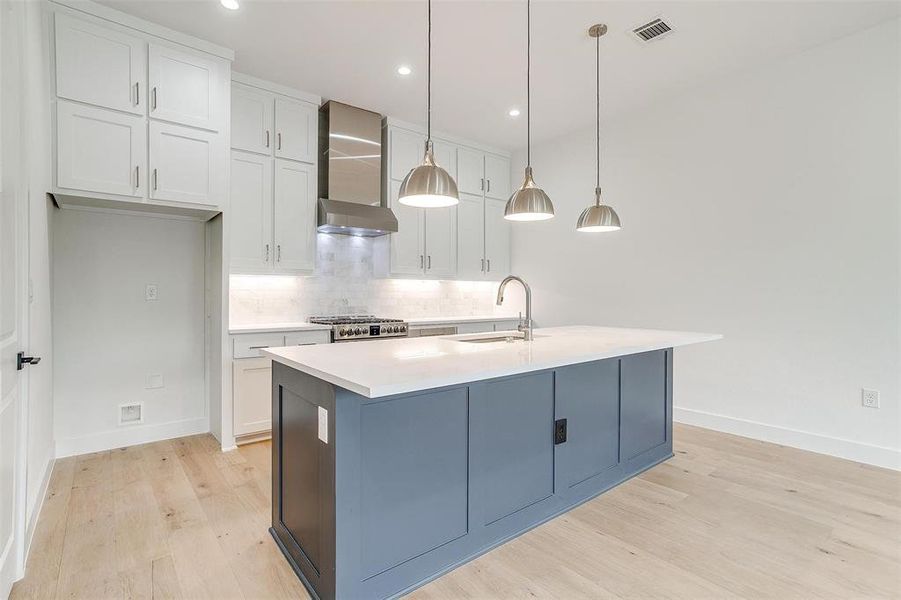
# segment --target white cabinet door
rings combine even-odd
[[[483,279],[485,272],[485,238],[484,201],[482,195],[476,195],[460,193],[460,202],[457,207],[457,230],[458,278],[468,280]]]
[[[476,150],[460,147],[457,153],[458,161],[457,159],[458,177],[457,182],[459,191],[465,193],[482,195],[484,186],[484,153]]]
[[[274,96],[265,91],[238,83],[233,83],[231,99],[231,144],[232,148],[265,154],[272,154],[273,132]]]
[[[390,167],[390,178],[401,182],[412,169],[421,163],[425,148],[425,136],[402,129],[390,128],[389,133]]]
[[[419,275],[423,273],[425,264],[424,249],[424,231],[425,227],[423,209],[400,204],[398,198],[401,182],[392,180],[389,184],[389,205],[398,220],[398,232],[389,235],[390,253],[390,274],[395,275]]]
[[[56,13],[55,18],[55,51],[57,96],[136,114],[145,114],[147,44],[142,40],[111,29]]]
[[[234,434],[238,436],[268,431],[271,427],[271,361],[267,358],[247,358],[233,360],[233,400]]]
[[[77,190],[139,197],[146,196],[146,123],[143,117],[62,101],[58,101],[56,130],[57,138],[57,187]]]
[[[315,268],[316,216],[317,201],[316,190],[316,169],[312,165],[276,159],[275,164],[274,191],[274,265],[277,270],[293,272],[299,271],[310,272]]]
[[[437,164],[444,169],[457,181],[457,147],[451,143],[437,140],[433,140],[433,153]]]
[[[450,278],[457,276],[457,207],[424,209],[425,227],[425,252],[426,274],[433,277]]]
[[[233,272],[248,271],[252,272],[268,270],[272,263],[272,213],[273,199],[272,195],[273,159],[269,157],[240,151],[231,151],[231,184],[229,217],[231,221],[231,250],[230,265]]]
[[[315,162],[318,148],[318,107],[311,103],[284,98],[276,98],[275,103],[275,156],[288,159],[311,163]]]
[[[507,158],[491,154],[485,154],[485,161],[486,195],[493,198],[507,200],[510,194],[510,162]]]
[[[213,206],[218,205],[222,195],[223,174],[218,167],[224,163],[221,157],[220,140],[218,135],[210,132],[159,122],[150,122],[149,162],[150,176],[150,195],[151,199]]]
[[[222,127],[226,101],[222,96],[228,89],[224,71],[220,63],[213,59],[155,44],[149,44],[150,117],[219,132]]]
[[[510,273],[510,246],[511,242],[510,229],[510,222],[503,218],[506,201],[486,197],[485,204],[485,237],[486,259],[486,276],[491,279],[501,279]]]

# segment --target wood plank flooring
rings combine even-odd
[[[775,598],[901,598],[901,473],[701,429],[675,425],[676,456],[669,461],[502,546],[415,591],[410,597],[419,600],[511,598]],[[12,599],[151,599],[308,598],[267,532],[270,518],[270,444],[265,441],[222,454],[212,436],[197,436],[58,460],[55,465],[24,578],[13,587]]]

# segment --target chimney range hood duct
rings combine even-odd
[[[324,233],[343,234],[363,236],[378,236],[398,232],[398,222],[392,211],[381,204],[381,188],[382,134],[381,115],[376,113],[329,100],[319,110],[319,176],[318,231]]]

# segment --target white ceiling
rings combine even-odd
[[[703,1],[688,2],[598,1],[534,1],[532,8],[532,107],[533,139],[553,137],[594,123],[594,42],[585,32],[592,23],[605,22],[611,30],[602,40],[602,113],[607,116],[740,70],[760,65],[899,16],[900,3],[856,1],[787,2]],[[236,50],[235,70],[410,121],[424,123],[426,106],[426,1],[296,1],[242,0],[239,11],[226,11],[217,0],[100,0],[103,4]],[[525,143],[525,1],[463,1],[433,1],[433,128],[510,150]],[[644,45],[627,34],[633,27],[663,14],[677,29],[667,37]],[[410,64],[414,73],[403,79],[394,72],[399,63]],[[517,120],[506,115],[512,105],[523,108]]]

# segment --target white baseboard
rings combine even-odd
[[[159,424],[126,426],[112,430],[85,436],[57,439],[56,444],[56,458],[60,458],[158,441],[191,435],[209,432],[209,421],[207,417],[197,418]]]
[[[25,559],[24,563],[26,564],[30,551],[37,523],[46,497],[53,468],[55,464],[55,459],[51,456],[46,463],[41,480],[40,488],[37,494],[35,504],[32,508],[29,520],[26,525],[25,546],[24,553]]]
[[[793,429],[687,408],[674,407],[674,421],[682,423],[810,451],[895,470],[901,470],[901,450],[885,447]]]

